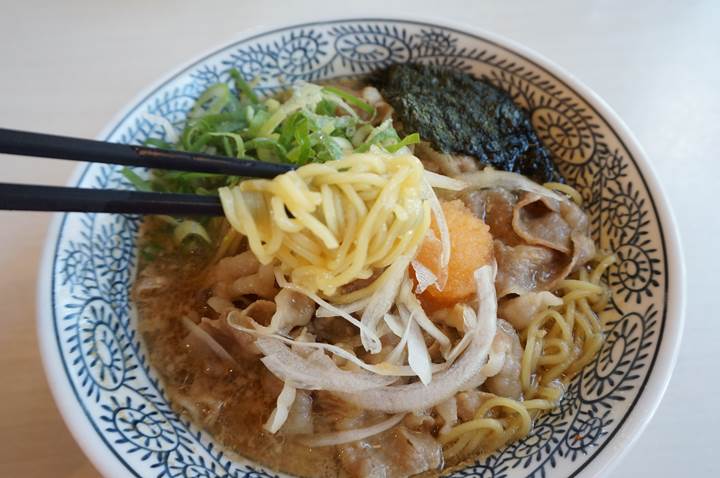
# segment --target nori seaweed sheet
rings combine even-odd
[[[541,183],[562,180],[550,155],[533,129],[528,113],[513,103],[510,95],[485,81],[456,69],[445,66],[407,63],[392,65],[373,74],[370,82],[379,88],[386,101],[391,104],[402,124],[403,134],[418,132],[423,140],[429,141],[436,150],[445,153],[464,154],[474,157],[481,163],[499,169],[520,173]]]

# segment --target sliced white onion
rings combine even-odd
[[[305,342],[312,343],[316,341],[316,336],[308,331],[307,327],[303,327],[300,332],[295,339],[296,342]],[[293,351],[297,352],[296,348],[297,349],[303,349],[299,346],[292,345]]]
[[[475,315],[471,308],[463,304],[463,312],[465,329],[466,333],[455,345],[448,354],[446,361],[452,363],[463,353],[473,339],[473,331],[478,326],[477,317],[472,320],[466,317],[471,314]]]
[[[337,311],[341,311],[349,315],[350,314],[363,310],[367,305],[371,297],[367,297],[362,299],[361,299],[342,306],[338,305],[333,305],[331,310],[327,309],[324,307],[319,307],[316,312],[316,317],[333,317],[338,316]]]
[[[477,316],[473,312],[471,308],[463,304],[463,322],[464,330],[468,331],[474,329],[477,323]]]
[[[402,318],[393,317],[397,322],[394,326],[400,326],[393,333],[398,334],[399,331],[401,339],[386,358],[387,363],[396,364],[401,361],[403,352],[404,351],[409,339],[411,320],[407,320],[404,329],[402,327]],[[385,320],[387,321],[390,314],[386,314]]]
[[[494,282],[496,268],[495,264],[479,268],[474,275],[478,295],[477,326],[471,333],[471,342],[461,357],[447,369],[434,375],[432,382],[428,385],[417,383],[389,386],[378,389],[367,390],[360,393],[337,393],[341,398],[352,404],[364,409],[383,411],[387,413],[397,413],[430,408],[451,397],[464,388],[472,380],[478,380],[478,375],[487,360],[489,350],[496,332],[497,322],[496,314],[497,306]]]
[[[289,382],[285,382],[282,390],[277,399],[276,406],[267,421],[263,426],[264,429],[274,434],[279,430],[288,418],[290,408],[295,400],[296,396],[296,389]]]
[[[306,341],[290,338],[274,333],[268,333],[267,328],[259,325],[249,317],[245,316],[239,311],[232,311],[228,314],[227,323],[233,328],[257,337],[256,344],[266,356],[262,361],[277,377],[284,381],[291,381],[298,384],[298,388],[307,389],[331,389],[319,385],[313,386],[300,386],[299,383],[314,383],[313,381],[307,382],[298,377],[293,378],[292,373],[298,373],[294,366],[292,357],[284,357],[285,363],[281,361],[277,364],[273,357],[266,357],[271,354],[260,347],[263,342],[259,339],[265,338],[274,340],[295,347],[300,347],[325,351],[349,361],[360,368],[381,376],[398,377],[416,376],[415,372],[409,365],[397,365],[387,362],[383,362],[376,364],[370,364],[360,359],[353,353],[339,346],[327,343]],[[446,364],[432,364],[432,371],[436,372],[447,368]],[[237,320],[238,315],[252,326],[249,327],[244,325]],[[322,376],[317,378],[321,380]]]
[[[440,292],[443,290],[447,281],[447,272],[451,251],[451,247],[450,236],[447,224],[442,207],[434,191],[427,182],[424,182],[424,190],[440,234],[441,249],[440,260],[440,269],[436,286]]]
[[[284,381],[291,381],[298,388],[309,390],[326,390],[330,391],[351,390],[359,392],[388,385],[396,381],[394,377],[381,376],[360,371],[349,371],[339,369],[332,360],[320,350],[316,350],[306,357],[300,355],[292,351],[279,340],[272,338],[261,338],[256,341],[256,345],[266,355],[261,360],[265,365],[275,376]]]
[[[392,333],[398,337],[402,337],[404,333],[405,328],[403,326],[401,319],[394,314],[388,313],[384,315],[384,321]]]
[[[451,343],[449,339],[428,317],[419,301],[412,291],[412,285],[408,279],[402,285],[400,290],[399,305],[402,312],[402,306],[406,307],[409,312],[413,315],[414,319],[422,329],[435,339],[439,344],[445,358],[450,350]]]
[[[460,191],[466,188],[467,184],[463,181],[456,178],[452,178],[448,176],[432,172],[426,170],[424,174],[426,180],[431,187],[439,189],[454,191]]]
[[[341,317],[356,327],[367,336],[369,341],[373,344],[377,343],[380,348],[380,340],[376,333],[368,328],[360,321],[344,310],[333,305],[322,299],[316,294],[297,286],[286,280],[282,272],[276,269],[275,274],[276,281],[280,287],[296,291],[307,296],[322,308],[330,313],[330,317],[336,316]]]
[[[420,328],[411,314],[408,320],[408,338],[407,342],[408,356],[408,363],[410,367],[419,378],[422,383],[426,385],[430,383],[432,379],[432,368],[431,359]]]
[[[399,377],[410,376],[416,375],[409,366],[399,365],[394,365],[384,362],[376,364],[370,364],[365,362],[349,351],[339,346],[331,344],[319,342],[309,342],[297,340],[276,334],[267,334],[254,328],[246,327],[234,321],[234,315],[232,312],[228,317],[228,324],[236,329],[258,337],[257,343],[259,344],[261,338],[266,338],[273,339],[291,346],[303,347],[325,351],[349,361],[363,369],[378,375]],[[438,371],[447,368],[440,364],[433,364],[433,371]]]
[[[521,190],[530,192],[562,202],[570,200],[566,196],[557,194],[549,189],[546,188],[519,174],[505,171],[500,171],[487,167],[481,171],[461,174],[457,178],[465,182],[468,188],[473,189],[503,188],[511,190]]]
[[[412,260],[411,264],[417,280],[417,285],[414,293],[419,294],[423,293],[426,289],[432,285],[438,285],[438,278],[432,271],[418,260]]]
[[[289,410],[288,417],[282,427],[282,431],[284,435],[309,435],[314,433],[314,423],[312,410],[313,404],[313,399],[310,391],[297,390],[295,399]]]
[[[482,374],[487,378],[497,375],[503,367],[509,348],[509,343],[498,336],[494,341],[488,356],[488,360],[482,370]]]
[[[208,346],[208,348],[221,358],[225,359],[231,363],[236,364],[235,360],[211,335],[196,324],[192,320],[185,316],[182,316],[181,321],[190,334]]]
[[[365,428],[317,434],[304,437],[298,437],[297,441],[302,444],[309,447],[318,447],[339,445],[365,439],[386,431],[392,428],[401,422],[405,414],[397,414],[383,421]]]
[[[377,334],[379,337],[383,337],[387,335],[393,334],[393,333],[390,329],[387,324],[384,320],[383,320],[379,322],[377,329]]]
[[[376,331],[378,323],[390,309],[394,305],[398,290],[406,276],[408,268],[411,258],[407,256],[401,256],[391,265],[386,270],[383,274],[386,278],[380,287],[373,294],[363,312],[360,321],[363,326],[361,330],[361,339],[364,349],[374,354],[381,351],[382,345],[379,340],[373,340],[373,336],[377,337]]]

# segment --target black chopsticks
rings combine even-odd
[[[238,159],[206,154],[185,152],[28,132],[0,128],[0,153],[58,159],[161,169],[211,173],[260,178],[271,178],[294,169],[293,165],[270,163],[247,159]],[[0,183],[0,209],[16,210],[94,212],[183,215],[222,215],[222,210],[218,198],[206,196],[111,190],[98,190]]]
[[[119,190],[88,189],[77,188],[0,183],[0,209],[15,210],[120,213],[182,215],[224,215],[221,203],[217,197],[186,194],[157,193]]]
[[[139,146],[21,131],[0,128],[0,153],[58,159],[161,169],[212,173],[261,178],[271,178],[293,169],[293,165],[271,163],[244,159],[237,159],[213,155],[175,151]]]

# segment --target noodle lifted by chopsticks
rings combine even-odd
[[[430,226],[431,208],[425,192],[432,189],[424,186],[424,170],[420,161],[412,155],[393,155],[377,152],[350,155],[338,161],[310,164],[270,180],[247,180],[232,189],[222,187],[219,192],[226,216],[233,227],[248,238],[249,246],[261,263],[268,264],[277,259],[282,272],[290,277],[292,283],[310,292],[319,291],[326,296],[335,295],[340,287],[358,279],[369,279],[376,270],[387,267],[402,255],[413,256]],[[375,280],[372,288],[380,287],[382,280]]]

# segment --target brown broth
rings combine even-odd
[[[187,332],[180,321],[180,317],[205,313],[204,292],[198,288],[198,277],[202,274],[203,260],[173,254],[156,258],[150,266],[143,269],[142,274],[172,278],[167,286],[150,294],[139,294],[137,284],[133,292],[139,319],[139,329],[146,344],[150,362],[161,378],[174,409],[206,430],[219,442],[230,450],[273,469],[299,476],[328,478],[342,475],[333,447],[311,449],[288,440],[280,434],[273,435],[263,430],[262,426],[275,406],[276,397],[279,392],[279,382],[271,376],[257,359],[241,361],[237,369],[208,369],[206,360],[184,338]]]

